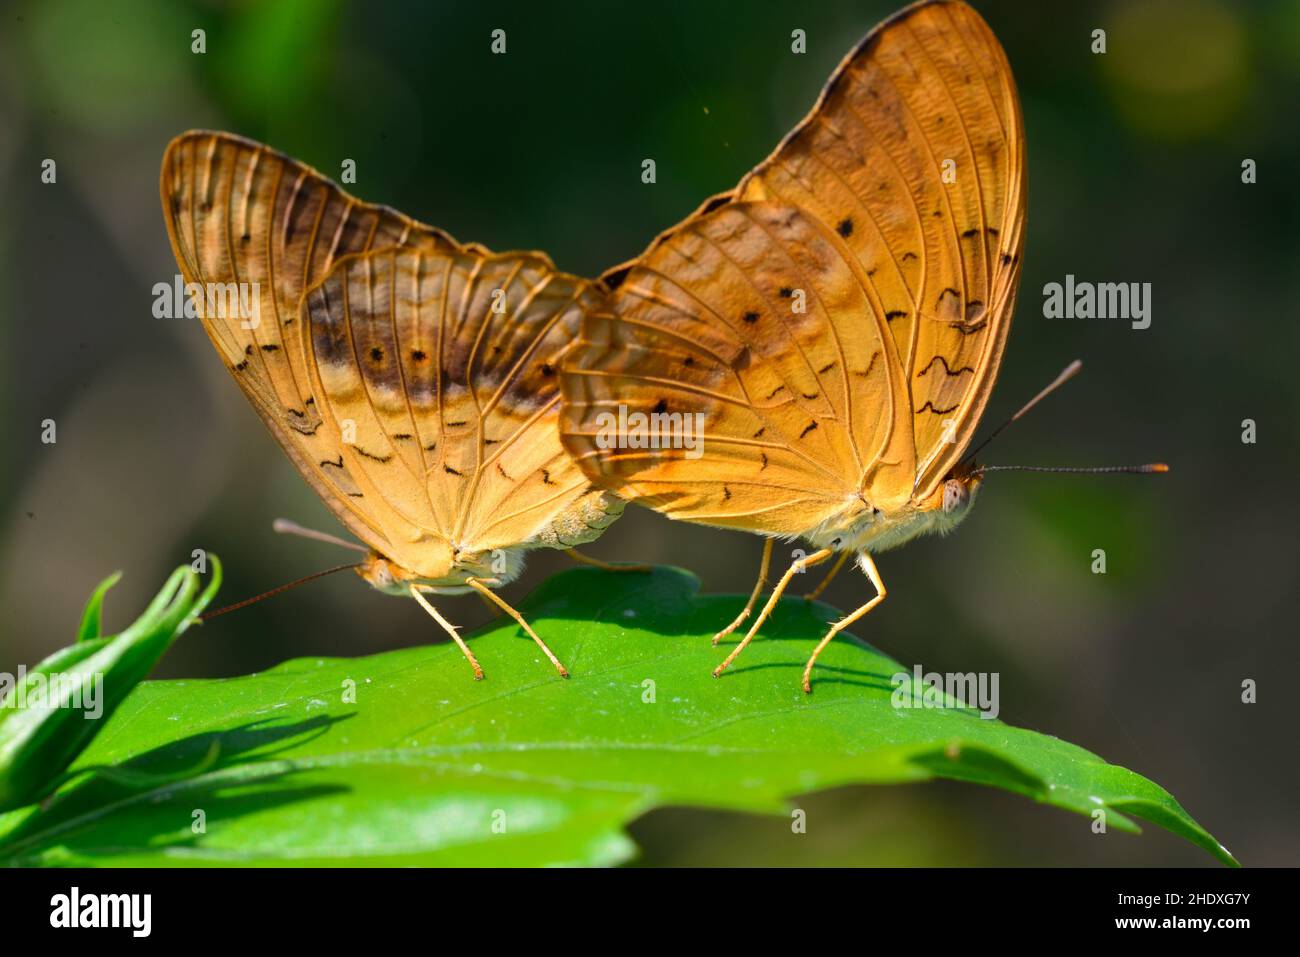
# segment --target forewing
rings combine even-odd
[[[307,346],[300,324],[299,308],[303,293],[347,254],[383,246],[410,246],[429,250],[457,248],[452,239],[389,208],[359,202],[308,167],[265,146],[230,134],[194,131],[173,139],[164,156],[160,187],[165,220],[176,260],[210,339],[253,406],[312,487],[350,529],[374,547],[384,548],[384,531],[346,466],[339,466],[340,436],[323,423],[309,381]]]
[[[957,461],[973,435],[993,385],[1009,329],[1020,268],[1025,208],[1025,158],[1021,114],[1011,71],[999,42],[978,14],[964,3],[941,0],[912,6],[875,29],[838,67],[812,112],[736,190],[741,199],[781,201],[799,207],[833,228],[866,275],[865,291],[874,311],[887,316],[908,379],[917,461],[914,497],[924,500]]]

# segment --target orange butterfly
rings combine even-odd
[[[558,435],[558,367],[577,337],[581,317],[600,299],[593,283],[558,272],[543,253],[492,253],[388,209],[356,201],[313,170],[255,142],[225,133],[191,132],[174,139],[164,157],[160,190],[171,245],[204,327],[232,375],[295,466],[339,520],[371,549],[356,571],[385,593],[413,596],[455,640],[480,679],[483,671],[455,630],[424,596],[476,592],[515,618],[563,676],[568,673],[518,612],[492,591],[519,576],[527,549],[564,548],[593,540],[622,513],[623,502],[593,485],[563,452]],[[367,550],[316,532],[312,536]]]
[[[612,294],[583,321],[583,340],[562,369],[564,443],[587,474],[624,497],[681,520],[753,531],[767,536],[758,583],[740,616],[714,638],[715,643],[747,619],[766,581],[774,539],[806,538],[817,550],[794,562],[745,636],[717,670],[718,675],[752,639],[795,574],[841,553],[828,579],[853,555],[877,592],[874,598],[833,624],[807,661],[802,688],[810,692],[812,665],[833,637],[879,604],[887,594],[872,555],[928,532],[949,532],[968,512],[983,472],[963,457],[989,397],[1009,331],[1020,270],[1025,216],[1025,153],[1020,106],[1006,56],[987,24],[965,3],[937,0],[912,5],[875,28],[839,65],[810,114],[735,189],[711,198],[684,222],[660,235],[642,256],[602,277]],[[672,432],[680,419],[705,423],[701,456],[630,440],[624,424],[636,413]]]

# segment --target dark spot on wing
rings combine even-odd
[[[868,377],[881,353],[878,351],[873,353],[865,370],[859,372],[855,372],[855,375],[864,378]]]
[[[845,218],[838,223],[837,227],[837,231],[841,237],[846,238],[852,235],[854,229],[854,225],[851,218]]]
[[[353,450],[358,454],[368,459],[381,463],[386,463],[390,461],[392,457],[391,455],[378,455],[369,452],[354,444]]]
[[[613,291],[619,288],[626,278],[632,267],[628,266],[614,270],[605,274],[602,278],[602,282],[608,290]]]
[[[936,354],[927,366],[917,373],[917,379],[927,374],[936,363],[942,364],[944,372],[948,375],[954,377],[964,373],[974,373],[974,368],[969,366],[964,366],[955,370],[950,365],[944,356]]]
[[[939,415],[945,415],[954,411],[960,407],[960,403],[956,403],[950,407],[942,409],[935,407],[931,401],[927,400],[920,409],[916,410],[917,414],[921,414],[927,410]]]

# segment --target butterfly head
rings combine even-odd
[[[894,548],[923,535],[936,533],[946,534],[953,530],[969,513],[982,481],[982,474],[978,468],[968,465],[958,465],[929,495],[895,511],[873,516],[866,524],[855,527],[845,539],[852,548],[878,552]]]
[[[971,463],[962,463],[955,467],[930,497],[921,506],[921,510],[934,513],[936,530],[945,533],[951,530],[968,514],[982,481],[982,471]]]
[[[971,465],[962,465],[954,469],[945,480],[942,486],[941,508],[944,514],[957,521],[964,516],[972,504],[983,479],[982,471],[978,467]]]
[[[869,551],[875,553],[895,548],[920,536],[933,533],[945,534],[955,528],[969,511],[982,481],[982,472],[977,466],[962,464],[953,468],[943,482],[924,498],[908,500],[890,505],[872,506],[861,493],[850,494],[846,506],[805,537],[815,545],[839,551]]]

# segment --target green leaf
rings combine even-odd
[[[66,777],[65,770],[88,747],[135,686],[149,673],[176,638],[194,622],[221,583],[220,562],[212,555],[212,580],[200,594],[198,575],[187,566],[178,567],[143,614],[121,634],[99,638],[101,601],[119,576],[112,576],[99,585],[88,603],[76,643],[53,653],[25,674],[0,699],[0,811],[18,808],[50,793]]]
[[[93,593],[86,606],[78,633],[78,642],[96,639],[102,636],[102,604],[107,591],[115,585],[121,578],[121,572],[116,572],[100,583]]]
[[[786,814],[790,797],[813,790],[857,782],[884,784],[948,778],[997,787],[1080,814],[1103,810],[1110,830],[1137,831],[1136,817],[1159,824],[1231,864],[1233,858],[1158,785],[1062,740],[981,718],[968,708],[904,709],[890,705],[900,665],[862,643],[842,635],[822,654],[810,696],[798,688],[808,650],[836,613],[829,606],[788,599],[732,669],[717,681],[709,673],[723,654],[708,638],[740,608],[735,596],[697,596],[697,580],[680,570],[660,568],[649,574],[572,570],[545,582],[520,608],[574,674],[565,682],[515,624],[502,619],[470,640],[488,677],[477,683],[454,645],[419,647],[362,658],[294,660],[258,675],[226,680],[146,682],[134,691],[77,766],[112,765],[137,774],[86,777],[67,784],[49,810],[22,809],[0,818],[0,862],[89,865],[232,864],[615,864],[636,854],[622,826],[652,808],[667,804]]]

